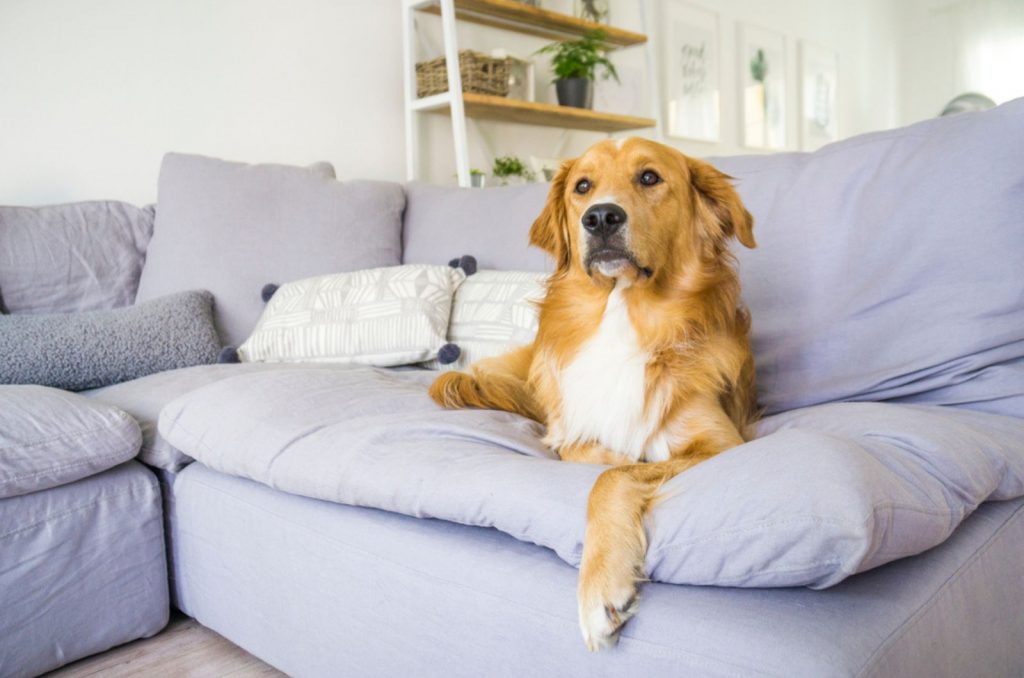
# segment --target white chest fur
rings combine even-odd
[[[641,349],[636,332],[630,320],[622,289],[618,285],[611,293],[600,325],[596,333],[582,346],[572,362],[563,369],[559,379],[562,409],[557,443],[566,444],[576,442],[597,442],[613,452],[636,460],[656,461],[668,458],[668,448],[658,433],[660,414],[657,407],[645,408],[646,386],[646,368],[651,358],[650,354]],[[650,409],[653,416],[647,416],[645,410]]]

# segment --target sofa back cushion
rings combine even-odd
[[[814,152],[725,158],[711,161],[736,179],[736,186],[755,219],[756,250],[737,247],[745,299],[753,315],[753,340],[761,401],[769,413],[837,400],[886,400],[955,405],[1024,417],[1024,98],[987,112],[937,119],[894,130],[858,136]]]
[[[481,269],[551,272],[553,268],[549,255],[539,249],[528,246],[528,236],[531,225],[543,208],[550,185],[545,183],[508,187],[481,189],[445,187],[416,183],[406,184],[406,206],[403,230],[403,263],[424,264],[444,264],[457,254],[470,254],[476,258]]]
[[[220,335],[228,344],[239,345],[252,331],[264,307],[259,293],[266,283],[282,283],[319,275],[398,264],[400,259],[401,224],[404,196],[400,184],[367,181],[341,182],[333,180],[333,170],[324,164],[311,168],[246,164],[172,153],[165,156],[160,172],[158,192],[159,207],[154,232],[139,286],[139,301],[197,288],[211,290],[215,299],[215,318]]]
[[[0,287],[6,307],[12,313],[64,313],[110,309],[132,304],[135,298],[146,249],[153,231],[154,211],[152,206],[141,208],[118,201],[95,201],[39,207],[0,206]]]

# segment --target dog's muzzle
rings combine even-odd
[[[629,216],[622,207],[613,203],[599,203],[590,206],[581,217],[581,224],[587,236],[586,255],[585,266],[591,276],[595,270],[608,277],[615,277],[624,273],[631,268],[638,271],[643,269],[635,260],[626,243],[625,228]]]

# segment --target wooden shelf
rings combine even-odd
[[[456,17],[461,20],[514,31],[539,37],[557,40],[581,37],[591,31],[600,29],[606,33],[606,41],[610,46],[623,47],[645,43],[648,39],[645,35],[581,19],[568,15],[532,6],[513,0],[455,0]],[[439,5],[433,4],[421,10],[434,14],[440,14]]]
[[[466,116],[468,117],[542,126],[579,129],[606,133],[654,127],[656,123],[654,119],[613,114],[551,104],[530,102],[502,97],[469,93],[464,93],[463,98]],[[413,107],[417,110],[439,113],[449,113],[450,106],[447,93],[415,101]]]

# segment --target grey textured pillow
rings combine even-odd
[[[154,206],[140,207],[118,201],[93,201],[38,207],[0,206],[0,283],[9,313],[67,313],[124,307],[134,303],[147,246],[153,230]]]
[[[304,168],[275,165],[252,165],[171,153],[164,157],[159,179],[159,200],[155,228],[139,286],[138,301],[188,289],[210,289],[216,300],[215,321],[225,343],[239,346],[252,331],[264,308],[259,291],[266,282],[282,283],[321,275],[400,264],[401,222],[405,199],[400,184],[360,181],[342,183],[323,175],[324,165]]]
[[[36,384],[77,391],[118,383],[161,371],[215,362],[221,345],[212,320],[212,295],[205,291],[189,291],[168,296],[128,308],[72,314],[46,315],[9,315],[0,319],[0,384]]]

